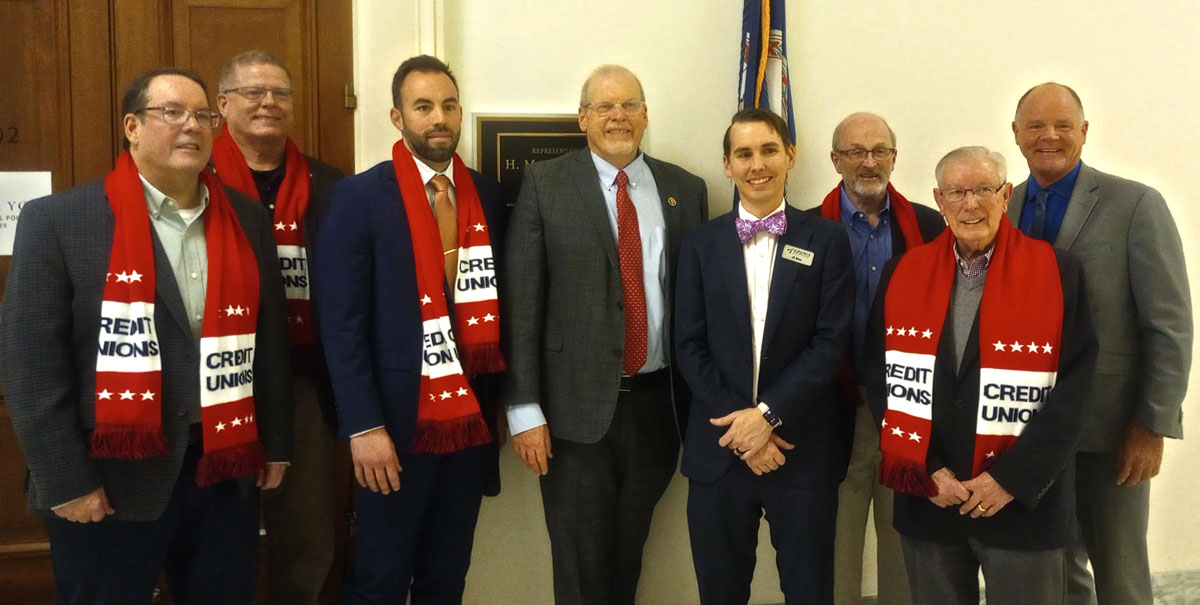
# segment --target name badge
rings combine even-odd
[[[814,252],[790,245],[785,245],[781,256],[786,260],[799,263],[806,266],[811,266],[814,258]]]

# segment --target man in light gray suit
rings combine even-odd
[[[1182,438],[1181,408],[1190,368],[1193,329],[1189,289],[1181,240],[1166,203],[1158,191],[1143,184],[1100,172],[1079,160],[1088,129],[1080,99],[1071,88],[1055,83],[1045,83],[1028,90],[1018,103],[1012,127],[1018,145],[1028,162],[1031,179],[1015,188],[1008,216],[1022,231],[1075,254],[1081,259],[1100,346],[1093,397],[1082,420],[1083,433],[1075,464],[1076,499],[1083,544],[1069,553],[1069,595],[1072,603],[1149,604],[1152,599],[1146,540],[1149,511],[1149,480],[1159,472],[1164,437]],[[1085,566],[1089,557],[1095,572],[1095,589]]]
[[[528,167],[509,225],[505,266],[509,279],[502,312],[508,345],[509,378],[504,397],[517,458],[541,477],[542,496],[552,550],[555,600],[559,603],[633,603],[653,510],[675,471],[679,447],[674,404],[684,406],[683,383],[671,374],[670,330],[674,271],[681,233],[707,218],[706,186],[701,179],[672,164],[649,157],[639,149],[648,114],[642,85],[628,69],[612,65],[597,68],[583,85],[578,113],[580,129],[587,133],[588,148]]]
[[[18,226],[0,329],[4,387],[14,427],[29,467],[29,507],[43,516],[52,549],[57,603],[148,604],[160,573],[164,569],[176,603],[253,603],[259,545],[259,488],[278,487],[291,454],[292,412],[286,310],[271,222],[262,205],[224,186],[205,170],[219,116],[209,105],[203,82],[193,74],[168,67],[141,75],[126,91],[121,110],[127,149],[109,176],[26,204]],[[121,301],[122,282],[138,295]],[[115,449],[103,436],[122,436]]]

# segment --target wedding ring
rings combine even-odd
[[[736,455],[741,456],[745,452],[739,448],[734,448],[733,451]]]
[[[977,504],[976,509],[980,511],[982,513],[986,513],[989,509],[984,507],[980,504]]]

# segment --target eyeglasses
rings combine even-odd
[[[207,109],[203,109],[192,112],[179,107],[167,106],[156,106],[143,108],[133,113],[142,113],[150,111],[157,111],[164,122],[170,125],[182,125],[187,123],[189,117],[194,116],[198,125],[213,128],[218,127],[221,121],[221,114]]]
[[[875,161],[880,162],[892,159],[897,151],[895,148],[877,148],[869,150],[858,148],[842,150],[835,149],[836,153],[852,161],[859,162],[864,160],[869,154]]]
[[[272,95],[276,102],[285,103],[291,100],[294,90],[289,88],[240,87],[224,90],[223,93],[237,93],[249,101],[254,102],[261,102],[269,92]]]
[[[966,189],[960,188],[945,190],[940,191],[943,199],[947,202],[953,204],[958,204],[965,200],[968,193],[972,193],[977,200],[985,200],[1003,188],[1004,184],[997,186],[983,186]]]
[[[588,108],[597,113],[602,115],[610,113],[614,108],[618,108],[623,113],[627,115],[640,112],[645,106],[645,102],[641,100],[628,100],[618,104],[607,102],[596,102],[584,104],[583,107]]]

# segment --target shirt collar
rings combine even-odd
[[[738,213],[739,218],[750,221],[762,220],[783,211],[787,203],[785,198],[776,209],[769,213],[761,219],[755,216],[745,209],[739,201],[738,206]]]
[[[976,277],[986,272],[990,265],[990,261],[995,250],[995,243],[994,240],[992,244],[983,255],[977,256],[973,259],[969,261],[964,260],[958,251],[956,242],[952,247],[958,268],[963,275],[969,278]]]
[[[1028,179],[1029,185],[1027,189],[1026,201],[1033,200],[1036,194],[1043,189],[1049,189],[1051,194],[1060,196],[1065,199],[1069,200],[1082,165],[1081,159],[1070,172],[1056,182],[1047,187],[1043,187],[1033,178]]]
[[[165,201],[170,200],[173,204],[174,211],[177,213],[179,208],[177,200],[170,198],[155,187],[139,173],[139,177],[142,183],[148,210],[152,216],[157,217],[161,212]],[[200,206],[201,212],[208,207],[210,199],[208,188],[203,182],[199,183],[201,197]]]
[[[437,172],[414,154],[413,159],[416,165],[423,184],[427,186],[433,177],[439,174],[445,175],[450,181],[451,187],[455,187],[453,160],[445,172]]]
[[[841,220],[846,224],[850,224],[854,219],[866,221],[866,215],[853,204],[845,190],[844,181],[839,187]],[[885,200],[879,212],[880,218],[884,217],[890,210],[890,192],[885,191]]]
[[[624,171],[629,179],[631,188],[636,189],[640,179],[645,178],[648,173],[649,169],[644,159],[644,155],[640,151],[635,159],[622,169],[617,168],[599,156],[593,150],[591,156],[598,174],[601,185],[607,190],[615,189],[617,174],[620,170]]]

